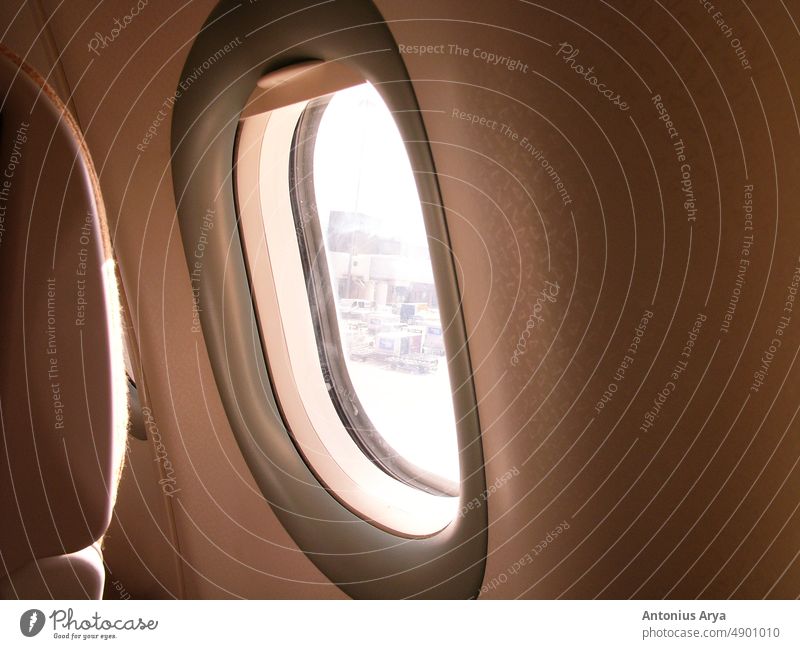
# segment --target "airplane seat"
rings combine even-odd
[[[126,390],[117,286],[104,210],[97,180],[83,137],[61,100],[39,74],[10,51],[0,46],[0,314],[0,339],[3,347],[0,376],[0,521],[0,598],[101,598],[104,580],[101,543],[110,521],[124,452],[127,422]]]

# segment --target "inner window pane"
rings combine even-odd
[[[422,213],[412,169],[399,131],[388,108],[373,86],[365,84],[333,94],[320,120],[313,151],[313,177],[316,205],[332,291],[336,301],[338,325],[344,357],[352,386],[375,429],[397,453],[416,466],[457,484],[459,479],[458,452],[451,392],[442,335],[442,328]]]

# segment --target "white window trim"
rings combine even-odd
[[[402,482],[387,474],[364,454],[345,428],[327,391],[321,367],[291,204],[289,181],[290,154],[293,135],[299,119],[308,102],[302,102],[250,117],[241,122],[237,159],[237,191],[242,234],[265,351],[286,424],[310,467],[334,496],[359,515],[379,526],[406,536],[425,537],[443,530],[456,516],[459,498],[432,495]]]

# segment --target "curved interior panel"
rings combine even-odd
[[[794,2],[491,0],[269,0],[177,2],[2,0],[0,41],[45,81],[29,88],[27,105],[5,96],[0,118],[0,235],[3,421],[24,434],[8,444],[22,458],[0,471],[5,575],[62,594],[38,570],[62,576],[94,595],[103,576],[93,543],[102,534],[106,598],[234,598],[329,599],[430,596],[493,599],[795,599],[800,581],[800,487],[798,425],[800,243],[798,160],[800,141],[800,7]],[[460,494],[455,522],[442,530],[392,530],[332,489],[298,443],[282,379],[286,368],[269,348],[280,316],[262,308],[236,187],[246,170],[237,164],[245,121],[367,80],[382,94],[406,142],[432,240],[438,290],[452,319],[447,347],[462,451],[457,489],[422,479],[422,491]],[[78,418],[84,389],[80,375],[64,382],[63,402],[71,424],[69,459],[93,461],[91,476],[72,486],[54,423],[46,351],[47,286],[55,240],[66,256],[57,259],[58,365],[106,370],[102,354],[82,354],[71,301],[82,227],[94,190],[101,192],[122,286],[134,418],[115,506],[95,489],[108,474],[109,444],[98,441],[96,461],[87,425],[109,420],[109,389],[87,387],[90,409]],[[32,151],[46,151],[50,139],[73,156],[33,163]],[[80,133],[94,163],[96,184],[76,157]],[[408,486],[419,476],[395,466],[377,467]],[[353,312],[383,297],[349,291]],[[30,255],[21,254],[28,237],[18,221],[33,208]],[[34,442],[51,470],[38,482]],[[4,172],[22,152],[6,201]],[[16,544],[24,525],[37,532],[31,547]],[[29,511],[17,512],[13,490],[23,488]],[[90,256],[93,267],[107,259],[94,238]],[[387,449],[373,446],[364,457],[377,466]],[[6,68],[4,81],[21,90],[25,81]],[[30,122],[24,146],[15,140],[23,121]],[[78,212],[57,225],[59,213],[73,206]],[[30,389],[22,381],[28,351]]]

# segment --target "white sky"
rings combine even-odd
[[[317,205],[323,233],[326,232],[329,211],[350,211],[383,218],[381,224],[390,226],[388,235],[409,242],[426,244],[427,240],[413,172],[402,139],[391,114],[381,97],[371,84],[366,83],[335,94],[322,117],[314,149],[314,181],[316,189]]]

